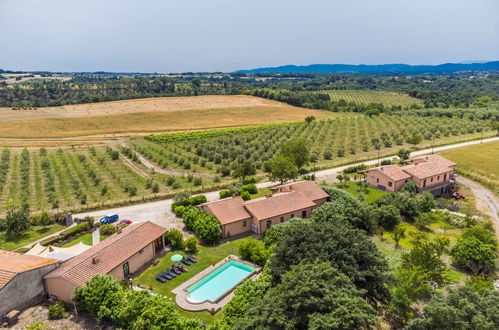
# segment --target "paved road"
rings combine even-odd
[[[461,176],[457,176],[457,182],[463,184],[467,186],[471,189],[477,200],[485,204],[486,208],[489,210],[488,214],[491,216],[495,230],[497,238],[499,239],[499,201],[497,197],[489,190],[476,182]]]
[[[170,210],[172,199],[164,200],[109,209],[91,212],[76,214],[73,216],[78,217],[93,216],[98,218],[110,213],[118,213],[121,219],[130,219],[135,222],[147,221],[149,220],[168,228],[176,228],[181,229],[183,225],[180,219],[176,218]],[[350,164],[348,165],[316,172],[316,180],[320,181],[324,180],[328,180],[335,177],[341,171],[348,167],[357,164]],[[479,141],[471,141],[461,143],[433,148],[435,152],[462,147],[481,143]],[[412,152],[410,157],[419,156],[431,153],[431,148]],[[219,191],[205,193],[209,202],[219,198]],[[275,185],[275,183],[267,182],[257,184],[257,188],[266,188]],[[495,141],[499,141],[499,137],[483,139],[483,143]],[[377,164],[377,160],[362,162],[367,165]],[[393,156],[380,159],[393,159]]]

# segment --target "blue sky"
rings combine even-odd
[[[224,71],[291,64],[303,65],[317,63],[378,64],[388,63],[433,64],[471,60],[493,60],[499,58],[499,0],[243,0],[0,0],[0,68],[19,70],[153,72]]]

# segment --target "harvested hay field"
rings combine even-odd
[[[234,127],[272,123],[301,121],[306,117],[312,115],[319,119],[336,117],[341,115],[331,112],[299,108],[275,102],[276,105],[268,105],[210,109],[181,111],[151,112],[143,112],[96,116],[85,116],[66,118],[53,118],[10,121],[0,124],[0,138],[63,138],[83,136],[103,137],[124,136],[139,136],[154,133]]]
[[[32,119],[53,118],[63,118],[86,117],[118,115],[133,113],[159,113],[192,110],[220,109],[237,108],[270,107],[289,107],[288,105],[278,102],[250,96],[242,95],[208,95],[206,96],[180,97],[167,97],[135,99],[106,102],[91,103],[53,107],[38,108],[35,110],[13,110],[10,108],[0,108],[0,122]]]

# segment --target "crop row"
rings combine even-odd
[[[367,157],[378,150],[392,150],[397,147],[407,146],[420,143],[426,146],[430,143],[441,144],[456,142],[462,139],[476,138],[478,133],[487,125],[487,121],[474,121],[458,118],[434,118],[410,116],[378,116],[374,117],[360,116],[352,116],[329,120],[314,121],[310,123],[300,123],[248,129],[232,129],[229,135],[226,130],[198,132],[192,132],[183,139],[179,136],[173,139],[172,134],[150,136],[143,139],[131,140],[130,146],[147,158],[164,168],[190,170],[196,172],[220,173],[223,177],[228,174],[233,163],[248,160],[253,161],[258,169],[268,169],[266,162],[278,152],[282,144],[290,139],[299,138],[307,140],[311,152],[319,162],[338,161],[345,157]]]
[[[350,102],[367,105],[373,103],[380,103],[386,106],[399,106],[408,107],[414,104],[422,104],[421,100],[417,99],[405,94],[390,92],[379,91],[363,90],[329,90],[324,92],[330,95],[332,101],[340,102],[341,101]]]

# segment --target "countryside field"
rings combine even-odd
[[[324,92],[328,93],[333,101],[337,101],[343,100],[347,102],[352,102],[366,105],[372,103],[380,103],[386,106],[397,106],[408,107],[414,104],[421,105],[422,103],[420,99],[414,98],[406,94],[402,94],[393,92],[362,90],[329,90]]]
[[[160,135],[130,140],[129,144],[132,148],[163,168],[181,169],[186,167],[197,166],[197,170],[208,173],[226,173],[233,162],[248,159],[253,161],[259,171],[264,171],[267,161],[279,152],[280,144],[295,137],[306,139],[312,154],[316,155],[318,167],[330,167],[376,157],[379,149],[380,156],[393,154],[402,147],[411,148],[407,140],[415,134],[423,139],[416,147],[423,148],[433,145],[433,135],[435,146],[479,138],[481,134],[476,131],[487,122],[459,119],[400,116],[381,116],[377,117],[352,116],[329,120],[315,121],[309,124],[303,123],[272,125],[248,128]],[[484,136],[492,136],[494,132],[487,131]]]
[[[32,211],[58,209],[69,210],[90,209],[146,200],[168,196],[184,189],[200,190],[218,184],[214,182],[212,178],[178,177],[168,179],[167,175],[152,173],[141,163],[127,158],[116,149],[100,147],[94,148],[88,148],[36,150],[3,149],[0,155],[0,214],[4,214],[8,209],[21,203],[28,203]]]
[[[446,151],[441,153],[445,157],[450,159],[458,164],[456,170],[460,173],[482,184],[490,189],[499,197],[499,142],[490,142]]]
[[[20,110],[0,109],[0,138],[51,138],[117,134],[122,135],[132,135],[148,133],[244,126],[280,122],[302,121],[306,116],[312,115],[318,118],[333,118],[340,115],[330,112],[299,108],[282,103],[249,96],[201,96],[199,97],[167,98],[157,98],[96,103],[32,110]]]

